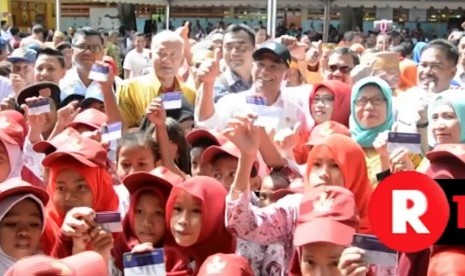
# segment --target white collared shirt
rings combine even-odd
[[[67,96],[75,94],[85,96],[90,91],[95,90],[102,91],[101,85],[97,82],[93,80],[89,86],[87,86],[83,83],[78,74],[77,69],[74,67],[67,71],[65,77],[61,80],[59,85],[61,90],[61,95],[60,100],[63,101]],[[97,92],[93,94],[98,94]]]
[[[288,128],[293,128],[297,122],[301,122],[303,127],[309,125],[307,113],[309,112],[305,103],[308,102],[311,86],[306,85],[301,87],[285,88],[283,86],[277,101],[270,106],[282,107],[282,112],[276,131],[282,130]],[[255,94],[253,88],[243,92],[225,95],[215,105],[215,112],[211,117],[204,121],[200,121],[196,117],[196,124],[200,127],[211,129],[223,129],[226,127],[228,120],[232,118],[235,114],[243,114],[248,112],[246,97]]]

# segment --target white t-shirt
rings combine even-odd
[[[146,49],[144,49],[142,53],[138,53],[136,49],[134,49],[127,53],[124,61],[123,68],[126,70],[130,70],[130,74],[129,77],[132,78],[140,76],[144,75],[142,73],[145,68],[150,67],[151,63],[150,62],[150,50]]]

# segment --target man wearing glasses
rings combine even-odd
[[[93,64],[97,61],[102,60],[104,55],[103,46],[103,38],[99,31],[86,27],[76,31],[72,42],[73,46],[73,59],[74,65],[65,76],[60,83],[61,93],[61,101],[68,96],[74,94],[85,96],[89,91],[97,89],[101,90],[100,84],[90,79],[89,78],[89,74]]]
[[[326,68],[325,67],[323,73],[324,79],[329,80],[338,80],[343,82],[349,85],[352,85],[352,79],[350,74],[354,67],[359,64],[359,59],[356,53],[345,47],[340,48],[336,48],[333,53],[329,56]]]

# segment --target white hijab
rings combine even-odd
[[[21,194],[17,195],[13,195],[5,199],[0,202],[0,223],[4,217],[10,210],[13,207],[18,203],[25,199],[31,199],[35,201],[39,205],[42,217],[42,233],[44,232],[45,226],[45,222],[44,217],[45,213],[44,208],[42,201],[35,196],[31,194]],[[10,267],[14,265],[17,260],[7,255],[2,249],[0,243],[0,275],[4,275]]]

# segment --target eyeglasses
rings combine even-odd
[[[385,103],[386,102],[386,98],[382,97],[375,97],[371,98],[361,97],[355,100],[355,105],[360,106],[364,106],[369,102],[374,106],[379,106]]]
[[[100,45],[91,45],[82,44],[78,45],[74,45],[74,47],[75,47],[83,51],[84,51],[88,50],[93,53],[97,53],[101,51],[102,51],[103,47]]]
[[[334,97],[332,96],[323,96],[321,97],[317,97],[313,98],[312,104],[318,104],[316,103],[320,102],[326,105],[327,103],[332,102],[334,101]]]
[[[347,74],[351,72],[352,68],[348,66],[329,65],[328,67],[329,71],[331,71],[333,73],[337,71],[338,69],[341,73],[346,74]]]

